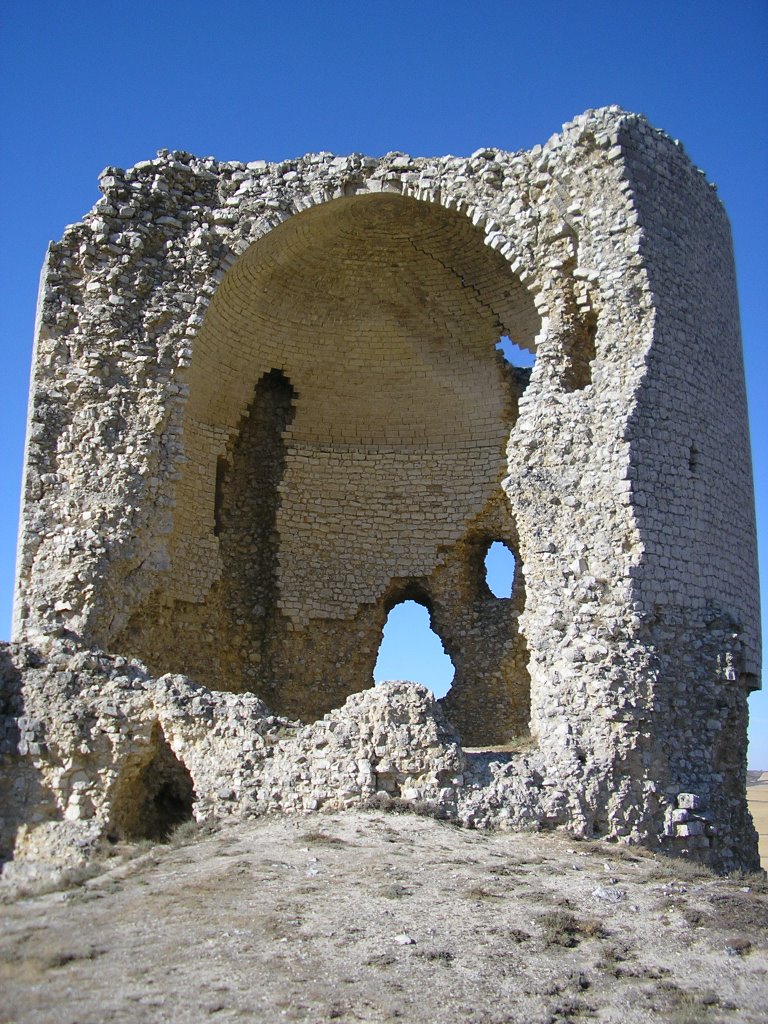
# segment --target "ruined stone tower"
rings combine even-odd
[[[728,221],[713,188],[674,142],[635,115],[612,108],[586,113],[529,153],[480,150],[468,158],[337,157],[325,152],[278,164],[220,162],[176,152],[101,175],[102,200],[50,248],[42,281],[32,382],[13,647],[5,653],[6,769],[10,769],[6,846],[19,830],[27,853],[110,832],[161,834],[168,798],[181,816],[275,806],[305,808],[361,802],[376,793],[433,800],[450,816],[467,823],[557,827],[687,850],[720,866],[756,864],[756,842],[744,801],[747,692],[757,685],[760,655],[753,499],[737,302]],[[408,597],[423,603],[457,670],[454,686],[439,706],[419,687],[368,691],[385,617]],[[495,598],[484,582],[482,559],[495,540],[513,550],[517,567],[511,598]],[[532,372],[509,365],[496,348],[502,337],[537,355]],[[506,747],[494,756],[461,748]]]

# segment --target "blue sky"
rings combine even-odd
[[[181,149],[222,159],[283,159],[318,150],[379,154],[395,149],[416,155],[467,154],[484,145],[515,150],[542,143],[565,122],[588,108],[614,103],[646,114],[655,125],[682,140],[691,158],[716,182],[732,221],[739,282],[763,567],[768,566],[768,379],[766,239],[768,235],[768,90],[765,67],[768,50],[768,7],[763,0],[634,2],[474,2],[393,0],[375,6],[324,0],[277,3],[115,0],[108,3],[5,0],[0,15],[0,146],[0,214],[2,218],[0,332],[4,378],[0,416],[2,500],[0,504],[0,637],[8,635],[27,387],[38,275],[47,243],[84,214],[98,198],[97,175],[105,165],[127,166],[152,156],[158,148]],[[751,766],[768,768],[768,691],[752,697]],[[763,583],[763,617],[768,621],[768,583]]]

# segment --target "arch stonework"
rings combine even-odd
[[[493,346],[499,335],[510,331],[532,347],[541,323],[535,304],[502,255],[485,245],[483,233],[463,214],[401,195],[377,193],[336,199],[296,215],[251,244],[223,278],[193,345],[183,426],[185,460],[176,489],[168,581],[135,610],[113,646],[142,657],[156,671],[184,671],[214,687],[257,692],[277,711],[305,719],[319,717],[371,680],[387,600],[392,588],[418,582],[441,604],[459,658],[474,695],[474,712],[460,727],[476,741],[503,742],[529,725],[514,694],[516,669],[500,673],[504,650],[485,651],[490,642],[477,615],[473,633],[465,622],[467,595],[456,601],[450,565],[466,563],[482,522],[505,517],[500,483],[506,467],[505,448],[527,377],[507,369]],[[268,400],[260,381],[279,373],[292,389],[291,412],[270,442],[270,412],[245,452],[242,440]],[[250,503],[226,498],[250,469]],[[511,666],[514,626],[507,619],[506,660]],[[221,529],[215,529],[217,495],[222,504]]]
[[[720,865],[755,862],[754,834],[743,799],[747,691],[757,683],[760,656],[753,499],[736,292],[727,219],[713,189],[676,144],[636,115],[608,108],[584,114],[530,153],[481,150],[467,158],[338,157],[323,152],[280,164],[220,162],[167,151],[126,171],[109,167],[99,179],[104,198],[49,251],[43,275],[32,381],[15,612],[15,642],[44,660],[52,652],[100,649],[143,662],[150,678],[181,672],[211,693],[264,702],[271,713],[306,722],[361,709],[392,595],[418,588],[457,671],[444,709],[466,747],[505,746],[495,761],[456,761],[437,789],[458,820],[555,825],[685,849]],[[512,600],[496,601],[483,585],[482,556],[491,539],[506,542],[519,560]],[[12,683],[55,737],[59,725],[45,707],[56,678],[77,703],[71,673],[35,668]],[[75,768],[68,741],[50,739],[34,757],[52,808]],[[503,334],[537,354],[531,373],[509,368],[494,347]],[[110,820],[95,781],[90,823]],[[42,672],[48,699],[34,688]]]

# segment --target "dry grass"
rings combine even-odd
[[[446,811],[438,804],[430,801],[420,800],[409,801],[397,796],[392,797],[376,794],[364,803],[363,809],[367,811],[381,811],[394,814],[411,814],[422,817],[432,818],[453,825],[453,823],[447,821]]]
[[[467,899],[477,901],[481,901],[496,900],[504,898],[505,894],[501,892],[490,890],[482,885],[474,884],[464,891],[462,895]]]
[[[386,886],[379,890],[379,894],[384,897],[390,899],[398,899],[412,896],[414,891],[399,883],[393,883],[393,884]]]
[[[765,952],[768,947],[768,898],[759,889],[759,878],[719,878],[679,860],[632,854],[614,857],[609,844],[574,844],[572,837],[463,831],[423,816],[349,813],[300,818],[274,817],[221,827],[215,836],[187,825],[176,839],[126,860],[137,847],[112,847],[103,877],[77,880],[74,891],[4,906],[0,934],[0,989],[5,994],[1,1015],[19,1024],[72,1024],[76,1021],[123,1020],[128,1006],[133,1024],[196,1024],[214,1012],[220,1020],[286,1020],[299,1024],[331,1020],[406,1021],[410,1024],[571,1024],[592,1019],[611,1024],[764,1024]],[[623,894],[618,901],[605,896],[607,888]]]
[[[684,858],[667,855],[660,855],[653,858],[653,862],[649,867],[648,877],[651,879],[666,880],[678,882],[695,882],[714,879],[718,876],[709,867]]]
[[[347,841],[342,838],[321,830],[315,830],[302,833],[297,837],[296,841],[300,843],[339,846],[349,845]]]
[[[594,918],[580,919],[574,914],[567,910],[558,909],[540,915],[537,922],[542,931],[542,936],[546,945],[550,946],[575,947],[582,939],[591,938],[607,938],[607,933],[601,923]]]

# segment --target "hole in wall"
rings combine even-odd
[[[440,638],[431,627],[429,611],[425,605],[412,599],[406,599],[392,606],[385,623],[373,676],[375,684],[390,680],[404,680],[421,683],[433,692],[436,697],[442,697],[448,692],[455,674],[454,665],[445,651]]]
[[[583,389],[592,383],[592,370],[596,355],[597,318],[593,311],[578,319],[574,328],[567,357],[567,363],[564,375],[565,390],[572,392]]]
[[[521,369],[530,369],[535,365],[536,353],[527,350],[515,342],[507,335],[503,335],[494,347],[501,353],[506,363],[514,367]]]
[[[484,560],[486,585],[495,598],[506,599],[511,598],[516,569],[516,560],[512,551],[503,541],[494,541],[489,544]]]
[[[698,467],[699,452],[695,445],[692,445],[689,450],[689,458],[688,463],[689,473],[692,477],[695,475]]]
[[[115,837],[131,840],[146,839],[163,842],[177,826],[193,818],[193,805],[196,798],[192,778],[186,766],[176,757],[166,739],[159,723],[155,723],[151,730],[149,743],[145,750],[128,757],[116,782],[112,801],[111,832]]]

